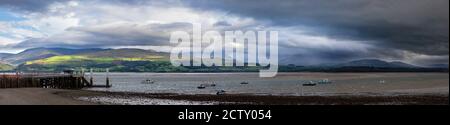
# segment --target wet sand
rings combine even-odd
[[[56,94],[54,93],[65,92],[72,92],[77,90],[60,90],[54,89],[32,88],[18,88],[16,89],[0,89],[0,105],[88,105],[97,104],[90,102],[77,100],[70,98],[64,97]]]
[[[98,92],[81,90],[79,91],[62,91],[56,94],[70,98],[104,104],[127,105],[448,105],[448,93],[444,94],[440,93],[419,94],[407,95],[409,94],[387,95],[382,94],[362,95],[349,95],[327,96],[288,96],[266,95],[255,95],[237,94],[215,95],[206,94],[188,95],[169,93],[152,94],[123,92]]]
[[[110,105],[244,105],[326,105],[448,105],[448,93],[444,94],[426,94],[404,95],[372,95],[350,95],[328,96],[284,96],[232,94],[220,95],[184,95],[167,93],[153,94],[136,93],[116,92],[99,92],[83,90],[65,90],[36,88],[21,88],[17,89],[0,89],[0,105],[93,105],[97,104]]]

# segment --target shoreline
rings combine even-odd
[[[346,95],[324,96],[288,96],[266,95],[230,94],[220,95],[208,95],[204,94],[188,95],[169,93],[156,93],[152,94],[148,93],[116,92],[105,92],[85,90],[67,90],[55,89],[33,88],[20,88],[16,89],[0,89],[0,105],[449,105],[448,93],[437,93],[402,95],[383,95],[379,94],[371,95]]]
[[[369,95],[344,95],[322,96],[291,96],[269,95],[230,94],[221,95],[199,94],[195,94],[191,95],[171,93],[145,93],[123,92],[107,92],[84,90],[68,92],[56,93],[55,94],[76,99],[85,98],[81,100],[99,103],[100,104],[109,104],[142,105],[151,104],[160,105],[161,103],[154,102],[146,103],[139,103],[139,101],[148,101],[154,99],[164,101],[175,101],[172,103],[162,103],[162,105],[182,105],[186,104],[191,105],[449,105],[449,99],[448,101],[449,93],[426,93],[410,94],[388,95],[379,94]],[[104,102],[109,99],[120,99],[119,102]],[[138,101],[134,103],[121,103],[120,100],[128,102]]]

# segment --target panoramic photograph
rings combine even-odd
[[[448,105],[449,85],[449,0],[340,0],[336,1],[316,0],[136,0],[0,0],[0,105],[196,105],[374,105]],[[263,116],[270,119],[270,110]],[[184,115],[175,114],[177,118],[184,119]]]

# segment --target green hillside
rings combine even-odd
[[[169,54],[152,51],[148,50],[132,49],[117,49],[115,50],[108,50],[96,52],[80,54],[76,55],[62,55],[54,56],[47,58],[37,60],[29,61],[19,66],[19,70],[30,71],[60,71],[69,68],[109,68],[113,71],[134,71],[138,72],[151,71],[159,71],[172,70],[169,60]]]
[[[61,71],[65,69],[78,69],[83,68],[87,69],[91,68],[96,69],[102,69],[109,68],[113,72],[232,72],[253,71],[257,71],[260,69],[257,67],[178,67],[172,66],[169,60],[169,53],[165,53],[157,52],[149,50],[133,49],[115,49],[113,50],[107,50],[95,52],[79,54],[75,55],[59,55],[37,60],[29,61],[23,64],[18,66],[18,69],[22,71]]]
[[[0,71],[9,71],[14,69],[14,67],[10,65],[6,64],[0,63]]]
[[[26,62],[25,65],[31,65],[35,64],[44,65],[51,65],[74,64],[72,65],[80,64],[88,62],[99,64],[107,63],[111,63],[121,61],[164,61],[166,57],[158,56],[136,57],[93,57],[82,55],[66,55],[62,56],[55,56],[43,59],[31,61]]]
[[[104,49],[76,49],[56,48],[31,48],[16,54],[7,54],[6,57],[3,53],[4,57],[0,59],[0,61],[7,62],[10,64],[17,65],[23,64],[29,61],[43,59],[55,56],[70,55],[74,55],[84,53],[91,53],[100,51],[104,51]]]
[[[169,55],[165,53],[161,53],[148,50],[130,49],[118,49],[116,50],[106,50],[97,52],[80,54],[76,55],[64,55],[54,56],[47,58],[36,60],[26,62],[25,65],[31,65],[35,64],[42,65],[61,65],[66,64],[64,65],[70,64],[74,65],[78,64],[87,63],[85,62],[101,64],[106,63],[111,63],[121,61],[166,61],[169,59]]]
[[[151,50],[133,49],[116,49],[114,50],[108,50],[82,54],[84,56],[90,57],[93,58],[102,58],[106,57],[115,58],[122,58],[129,59],[133,58],[134,59],[138,59],[161,60],[169,60],[170,53],[156,52]]]

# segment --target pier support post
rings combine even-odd
[[[89,86],[90,87],[94,86],[93,85],[93,69],[91,67],[90,72],[90,80],[89,83],[90,81]]]
[[[106,71],[106,86],[109,87],[110,86],[109,75],[109,68],[107,68]]]
[[[20,81],[18,80],[20,80],[19,76],[20,78],[19,73],[20,72],[16,72],[16,80],[15,84],[16,82],[15,88],[19,88]]]

